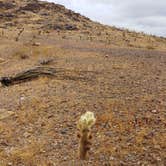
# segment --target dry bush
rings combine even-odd
[[[31,142],[26,145],[22,147],[17,147],[12,149],[10,153],[10,157],[9,162],[10,160],[13,165],[18,165],[20,163],[28,165],[32,165],[41,164],[41,163],[42,162],[38,160],[38,156],[39,156],[46,151],[44,151],[45,142],[41,142],[41,141],[39,142],[35,140],[33,140],[29,141],[31,140],[28,141]],[[42,161],[43,162],[44,162],[44,158]]]
[[[29,48],[25,47],[21,47],[23,48],[19,48],[19,50],[14,52],[13,55],[15,57],[19,58],[20,59],[24,59],[22,60],[27,59],[29,58],[30,51],[29,53]]]
[[[146,46],[146,48],[150,50],[156,49],[155,48],[155,47],[151,45]]]

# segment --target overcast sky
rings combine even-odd
[[[166,37],[166,0],[48,0],[48,1],[57,3],[65,5],[65,6],[90,18],[95,21],[96,21],[109,25],[114,25],[118,27],[122,27],[132,29],[130,30],[143,31],[147,33],[148,33]]]

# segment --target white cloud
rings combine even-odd
[[[134,30],[141,31],[145,31],[146,33],[150,33],[163,36],[166,36],[166,1],[164,0],[156,0],[158,1],[150,0],[124,0],[126,1],[118,0],[48,0],[48,1],[57,3],[65,5],[65,6],[90,18],[93,20],[106,24],[110,25],[114,25],[120,27],[128,28]]]

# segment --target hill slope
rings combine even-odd
[[[85,40],[102,42],[109,45],[124,47],[144,48],[151,49],[166,49],[166,39],[164,38],[149,36],[142,33],[131,32],[127,30],[123,30],[113,27],[103,25],[92,21],[86,17],[82,16],[79,14],[65,8],[64,6],[52,3],[44,2],[33,0],[27,1],[29,0],[4,0],[0,2],[0,12],[1,10],[0,19],[1,30],[2,32],[5,28],[5,32],[8,33],[6,30],[9,29],[15,32],[19,28],[25,27],[25,34],[27,29],[27,31],[35,31],[52,32],[60,34],[64,37],[80,40]]]

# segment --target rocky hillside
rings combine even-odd
[[[166,49],[166,39],[159,37],[145,35],[144,33],[140,33],[132,32],[128,30],[124,30],[113,27],[107,26],[91,21],[90,19],[72,11],[67,9],[62,5],[35,0],[0,0],[0,25],[1,37],[5,36],[5,35],[11,38],[16,38],[18,33],[19,35],[20,29],[24,28],[24,34],[26,34],[29,30],[30,34],[33,31],[39,31],[34,33],[39,36],[42,33],[52,33],[57,34],[62,36],[62,38],[67,38],[79,40],[84,40],[95,41],[103,43],[114,46],[123,47],[143,48],[150,49]],[[16,33],[14,37],[13,35],[14,31]]]

